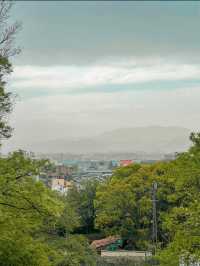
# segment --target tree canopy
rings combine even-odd
[[[180,259],[187,261],[200,259],[200,238],[199,234],[200,208],[200,144],[200,134],[191,134],[192,146],[188,151],[178,155],[175,161],[167,162],[160,162],[149,165],[133,165],[118,169],[108,181],[98,187],[96,194],[95,204],[96,212],[96,226],[102,229],[108,234],[115,233],[119,233],[125,238],[130,238],[132,241],[132,247],[138,249],[144,249],[151,250],[152,246],[152,185],[154,181],[158,184],[157,195],[157,210],[158,232],[158,239],[157,248],[161,265],[168,265],[175,266]]]

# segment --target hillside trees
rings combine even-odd
[[[21,266],[26,265],[58,265],[79,266],[82,262],[82,265],[94,265],[94,253],[90,248],[85,238],[80,236],[71,234],[77,225],[77,216],[73,210],[64,200],[61,196],[49,189],[40,182],[36,181],[34,177],[40,172],[45,161],[41,161],[33,160],[25,156],[23,152],[15,152],[7,158],[0,158],[0,253],[0,265],[17,265]]]
[[[152,186],[153,182],[157,183],[158,187],[156,195],[157,203],[158,241],[157,246],[158,251],[160,248],[159,257],[161,265],[166,265],[176,266],[181,259],[187,266],[192,261],[198,261],[200,257],[200,235],[199,233],[200,221],[200,135],[192,133],[191,136],[193,143],[192,147],[186,152],[179,154],[175,160],[170,162],[160,162],[150,165],[133,165],[118,169],[111,178],[97,188],[95,202],[96,222],[96,226],[102,230],[107,234],[119,234],[126,239],[130,239],[132,243],[132,248],[141,249],[151,249],[152,241]]]
[[[160,261],[161,259],[161,265],[176,265],[180,259],[188,266],[192,261],[197,262],[200,258],[200,236],[199,232],[200,222],[200,174],[200,133],[196,134],[192,133],[190,138],[193,142],[193,144],[189,151],[179,155],[176,161],[174,161],[172,166],[175,171],[176,169],[176,179],[174,192],[169,195],[169,199],[173,206],[169,213],[163,213],[163,225],[168,231],[170,236],[170,240],[165,250],[161,252]]]
[[[96,226],[104,231],[108,234],[121,234],[125,239],[129,239],[132,243],[132,248],[139,249],[146,249],[150,248],[152,235],[152,185],[154,181],[162,183],[162,176],[164,172],[164,168],[162,164],[148,165],[138,165],[136,164],[117,170],[108,182],[98,187],[95,203],[96,211]],[[159,206],[160,210],[165,208],[163,201]],[[162,236],[159,232],[159,237],[162,238]]]
[[[47,266],[54,265],[65,266],[94,265],[94,255],[86,239],[80,236],[71,234],[77,224],[77,216],[71,207],[56,193],[47,188],[43,183],[37,181],[35,177],[47,166],[45,161],[40,161],[31,159],[22,151],[12,152],[8,157],[0,157],[0,265],[5,266]],[[15,36],[20,27],[20,24],[9,25],[8,20],[12,2],[8,1],[0,1],[0,140],[10,137],[12,131],[8,123],[8,115],[12,111],[13,103],[12,94],[6,91],[6,83],[8,76],[12,71],[12,66],[9,60],[11,56],[16,55],[20,50],[14,46]]]
[[[50,250],[47,244],[44,240],[42,236],[46,231],[53,227],[60,215],[63,209],[63,205],[58,200],[43,184],[34,180],[33,176],[37,174],[41,166],[40,162],[30,160],[29,158],[25,158],[23,152],[15,152],[7,158],[0,158],[0,221],[1,225],[0,230],[0,265],[50,265],[48,259],[48,254]],[[35,255],[33,260],[31,261],[32,255]]]
[[[68,195],[67,196],[67,201],[70,205],[75,210],[80,222],[78,231],[82,233],[87,234],[92,233],[95,229],[95,212],[94,201],[96,194],[97,186],[99,185],[99,181],[95,179],[93,180],[87,180],[82,182],[81,185],[80,189],[79,189],[75,187],[69,191]]]

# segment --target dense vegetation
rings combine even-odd
[[[25,152],[19,151],[11,154],[7,158],[0,157],[0,265],[10,266],[51,265],[94,265],[94,253],[89,247],[88,241],[82,236],[71,233],[78,224],[79,220],[75,213],[64,199],[49,189],[40,182],[36,181],[35,177],[46,167],[48,162],[32,160],[26,156]],[[8,124],[8,115],[12,111],[13,103],[13,95],[6,91],[6,81],[9,75],[12,71],[12,66],[10,62],[10,57],[19,53],[20,49],[15,47],[15,36],[20,27],[20,23],[9,24],[9,18],[12,2],[6,1],[0,1],[0,139],[11,137],[12,129]]]
[[[157,250],[156,255],[161,265],[169,265],[174,266],[178,265],[181,259],[187,263],[198,260],[200,256],[200,237],[199,233],[200,219],[200,134],[191,133],[192,147],[186,152],[177,155],[176,160],[169,162],[160,162],[149,165],[134,164],[129,166],[117,169],[114,173],[112,177],[96,186],[89,187],[88,184],[76,193],[76,197],[72,197],[73,193],[69,193],[68,198],[70,202],[76,201],[78,208],[75,208],[83,220],[82,227],[88,219],[91,225],[90,230],[98,229],[104,235],[120,234],[123,238],[129,240],[129,249],[148,250],[154,250],[154,244],[152,238],[152,186],[155,181],[157,184],[157,190],[156,194],[157,202],[157,211],[158,239],[156,245]]]
[[[191,138],[193,145],[189,151],[177,156],[177,159],[171,162],[162,162],[151,165],[134,165],[117,170],[110,180],[99,186],[96,193],[95,203],[96,213],[96,226],[107,233],[119,233],[126,238],[131,238],[133,247],[137,249],[152,249],[152,184],[156,181],[158,185],[157,196],[158,243],[157,244],[158,252],[161,265],[177,265],[181,255],[186,261],[192,259],[197,260],[200,255],[200,237],[199,233],[200,209],[200,147],[199,142],[200,138],[199,134],[192,134]]]
[[[149,165],[136,164],[118,169],[114,172],[113,176],[104,182],[91,181],[83,184],[81,189],[69,192],[67,199],[73,206],[81,220],[80,228],[84,234],[93,233],[104,235],[120,234],[125,239],[129,239],[129,249],[148,250],[154,250],[154,244],[152,238],[152,186],[155,181],[158,185],[156,194],[157,202],[157,213],[158,239],[156,245],[157,253],[156,253],[161,265],[178,265],[180,259],[187,261],[195,260],[197,261],[200,255],[200,239],[199,235],[200,207],[200,134],[191,134],[192,147],[186,152],[177,155],[176,160],[169,162],[160,162]]]

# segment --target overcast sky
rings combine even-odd
[[[13,60],[14,72],[9,82],[9,89],[19,96],[9,122],[15,129],[13,138],[5,145],[4,150],[16,148],[26,148],[27,144],[48,140],[90,136],[117,128],[156,125],[167,126],[180,126],[195,130],[200,129],[200,31],[200,2],[196,1],[180,2],[171,1],[139,2],[122,1],[112,2],[101,1],[97,2],[41,1],[17,1],[12,11],[12,19],[22,21],[24,27],[17,37],[17,44],[22,47],[22,53]]]

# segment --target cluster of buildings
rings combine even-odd
[[[40,179],[48,186],[53,190],[58,191],[62,193],[66,193],[74,186],[80,187],[82,181],[96,178],[101,181],[102,181],[109,177],[113,174],[113,170],[119,167],[125,167],[134,163],[154,163],[156,160],[149,160],[141,161],[143,160],[121,159],[117,160],[65,160],[59,161],[53,160],[55,167],[47,172],[40,176]],[[174,159],[174,155],[169,154],[165,156],[164,160],[170,160]]]
[[[52,189],[61,193],[65,194],[74,186],[80,187],[82,181],[96,178],[101,181],[102,181],[109,177],[113,174],[113,170],[119,167],[127,166],[133,163],[133,160],[105,161],[101,160],[90,160],[82,161],[84,160],[79,161],[73,160],[74,161],[67,160],[69,161],[58,162],[54,161],[54,167],[53,167],[45,173],[41,173],[39,179],[43,181],[46,185]]]
[[[72,179],[72,175],[74,171],[73,167],[62,165],[64,164],[59,164],[54,162],[54,166],[44,172],[40,173],[39,179],[44,183],[50,188],[55,191],[57,191],[63,194],[66,194],[74,185],[74,183]]]

